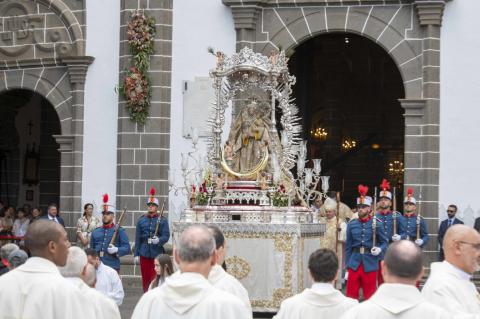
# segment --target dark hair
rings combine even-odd
[[[451,204],[447,207],[453,207],[455,210],[456,213],[458,210],[457,206],[455,204]]]
[[[56,217],[60,217],[60,212],[57,204],[52,202],[53,203],[49,203],[47,207],[47,214],[51,207],[55,207],[57,209],[57,213]]]
[[[422,256],[421,249],[411,242],[404,240],[396,242],[389,245],[384,258],[384,262],[386,267],[391,274],[399,278],[414,279],[420,274],[423,268]],[[410,245],[410,248],[406,249],[405,245]]]
[[[89,207],[87,206],[92,206],[92,210],[93,208],[93,204],[91,203],[87,203],[84,205],[84,209],[83,216],[87,215],[86,214],[85,210]]]
[[[87,248],[85,251],[86,255],[89,256],[94,257],[94,258],[98,257],[98,253],[95,249],[91,248]]]
[[[320,282],[325,283],[330,282],[334,280],[338,270],[339,265],[337,256],[332,250],[328,249],[318,249],[310,255],[308,263],[308,267],[315,282]]]
[[[160,279],[164,279],[169,276],[172,275],[173,271],[173,266],[172,261],[170,256],[166,254],[161,254],[154,258],[158,261],[162,268],[161,274],[159,276],[158,273],[152,283],[152,288],[154,288],[158,287]]]
[[[217,226],[213,225],[208,225],[207,228],[211,231],[215,241],[216,247],[216,249],[220,249],[219,248],[224,246],[225,242],[225,238],[222,232]]]

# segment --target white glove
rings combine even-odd
[[[151,239],[151,243],[155,245],[159,243],[159,238],[157,236],[153,236]]]
[[[139,256],[135,256],[134,259],[134,263],[135,265],[139,264],[140,260],[140,257]]]
[[[417,239],[416,238],[415,243],[417,246],[422,246],[424,242],[422,239]]]
[[[107,249],[108,253],[111,254],[116,254],[118,251],[118,247],[114,246],[115,245],[110,244]]]
[[[392,237],[392,241],[393,241],[397,242],[395,241],[399,241],[401,240],[401,236],[398,234],[394,234]]]
[[[377,256],[381,253],[382,249],[379,247],[372,247],[371,252],[372,255]]]

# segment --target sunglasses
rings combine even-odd
[[[473,243],[462,241],[457,241],[462,244],[466,244],[471,246],[475,249],[480,251],[480,243]]]

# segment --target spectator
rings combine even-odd
[[[37,220],[41,218],[43,214],[41,208],[37,207],[33,208],[31,218],[30,224]]]
[[[100,292],[88,286],[85,282],[85,278],[87,265],[89,265],[86,253],[79,247],[70,247],[69,252],[65,266],[59,268],[60,272],[71,284],[79,289],[90,301],[90,305],[93,305],[95,313],[95,318],[99,319],[103,318],[107,319],[120,319],[120,315],[118,307],[113,300],[105,296]]]
[[[416,287],[416,282],[423,276],[422,255],[421,249],[412,242],[407,240],[403,240],[392,243],[389,247],[382,262],[382,274],[385,282],[378,289],[370,299],[354,307],[345,314],[341,319],[368,319],[413,318],[421,318],[423,317],[431,319],[442,318],[448,318],[442,309],[426,301]]]
[[[12,270],[22,265],[27,261],[28,257],[27,253],[24,250],[18,249],[10,253],[8,257],[9,269]]]
[[[18,250],[19,248],[16,244],[10,243],[3,245],[0,249],[0,256],[1,260],[0,265],[0,276],[8,272],[9,270],[9,265],[8,258],[10,254],[14,251]]]
[[[90,248],[90,244],[91,234],[97,227],[101,226],[100,220],[95,216],[93,216],[93,204],[89,203],[84,205],[84,211],[83,216],[78,219],[77,224],[77,245],[85,249]]]
[[[65,265],[70,244],[68,240],[66,231],[60,225],[46,221],[37,221],[29,228],[25,237],[25,243],[32,255],[25,264],[0,277],[0,306],[2,318],[34,318],[38,319],[67,318],[77,319],[94,318],[94,313],[91,307],[86,307],[90,302],[77,288],[72,286],[61,276],[57,267]]]
[[[21,207],[17,212],[17,218],[14,222],[13,224],[13,228],[12,232],[15,237],[23,238],[25,235],[27,231],[30,221],[27,217],[25,211]],[[22,247],[24,243],[22,238],[22,240],[20,240],[20,244]]]
[[[179,237],[174,252],[174,258],[180,270],[168,278],[163,285],[144,294],[134,309],[132,319],[147,319],[158,318],[160,313],[162,317],[171,319],[202,318],[216,319],[221,318],[235,319],[240,318],[252,318],[252,314],[248,312],[245,306],[237,297],[213,287],[207,279],[212,266],[216,264],[217,258],[215,251],[215,242],[213,236],[205,226],[199,225],[189,226]]]
[[[428,300],[442,308],[449,313],[451,317],[474,318],[479,318],[480,310],[480,301],[478,292],[475,286],[471,281],[473,273],[480,270],[480,234],[472,228],[464,225],[453,225],[447,231],[443,243],[445,258],[444,262],[436,262],[431,264],[431,273],[422,291],[422,295]]]
[[[48,206],[47,210],[47,214],[41,217],[41,219],[45,219],[53,221],[60,224],[64,227],[65,227],[65,225],[64,220],[60,216],[59,214],[57,205],[54,203],[50,203]]]
[[[96,271],[96,283],[95,288],[100,292],[115,301],[115,302],[119,307],[123,302],[124,296],[124,292],[122,283],[117,271],[110,267],[103,264],[98,256],[98,253],[93,249],[90,248],[86,250],[89,263],[95,267]]]
[[[216,246],[217,264],[213,266],[209,274],[208,279],[211,284],[215,287],[221,290],[226,291],[238,297],[245,305],[250,313],[252,312],[249,296],[247,291],[239,281],[234,277],[226,272],[221,266],[224,262],[226,254],[226,244],[224,235],[218,227],[214,225],[209,225],[208,227],[212,234],[215,240]]]
[[[346,297],[338,290],[335,289],[334,284],[339,272],[338,259],[334,252],[329,249],[319,249],[311,254],[309,258],[308,265],[309,274],[313,281],[312,287],[306,289],[301,293],[287,299],[282,302],[280,309],[274,319],[292,319],[337,318],[343,314],[358,303],[357,300]]]
[[[455,224],[463,224],[463,222],[459,219],[455,217],[455,216],[457,212],[457,206],[453,204],[452,204],[448,206],[447,211],[448,218],[441,222],[438,232],[438,242],[440,247],[439,254],[439,260],[442,261],[444,260],[443,241],[446,232],[448,228]]]
[[[15,212],[14,207],[10,206],[6,208],[3,218],[2,216],[0,219],[0,234],[3,235],[10,235],[13,233],[11,233],[13,225]]]
[[[161,254],[156,257],[154,261],[154,265],[156,273],[156,277],[155,278],[150,284],[148,288],[148,290],[161,286],[165,281],[166,278],[172,275],[173,271],[173,267],[171,258],[169,255],[165,254]]]

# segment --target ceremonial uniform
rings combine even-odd
[[[116,228],[115,224],[111,223],[97,228],[92,232],[91,236],[90,247],[96,250],[102,262],[106,265],[118,271],[119,271],[120,267],[120,262],[119,257],[130,254],[131,251],[128,237],[125,231],[122,227],[119,227],[117,236],[113,245],[117,247],[118,249],[117,253],[111,254],[108,252],[108,248]]]
[[[405,206],[408,206],[408,212],[406,207],[406,210],[404,214],[405,222],[405,239],[413,241],[422,248],[428,243],[429,237],[425,220],[420,216],[415,213],[416,205],[416,200],[413,196],[413,189],[408,187],[407,191],[407,195],[404,201]],[[417,229],[420,231],[418,233],[419,235],[417,239]]]
[[[155,207],[155,213],[149,213],[140,217],[136,225],[136,230],[134,256],[139,259],[142,278],[142,284],[144,292],[148,291],[148,287],[156,275],[154,267],[154,259],[159,255],[164,253],[163,245],[168,242],[170,235],[168,223],[168,220],[157,213]],[[147,202],[147,206],[153,205],[153,206],[158,207],[158,199],[154,198],[155,191],[152,187],[150,191],[150,197]],[[158,231],[156,231],[158,225]]]

